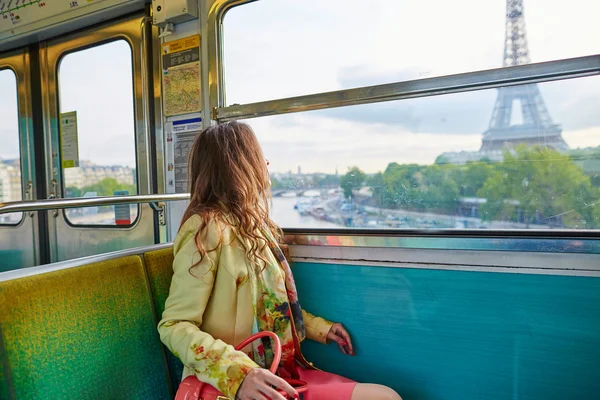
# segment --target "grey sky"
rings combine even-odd
[[[262,0],[231,10],[225,18],[225,63],[228,105],[388,82],[500,67],[504,42],[505,0],[431,0],[409,1],[387,0]],[[295,170],[300,164],[303,171],[342,172],[349,166],[357,165],[369,172],[381,170],[391,161],[430,163],[443,151],[478,150],[480,135],[487,127],[496,95],[496,90],[484,91],[249,120],[260,139],[273,171]],[[79,111],[80,157],[101,164],[134,165],[133,117],[129,47],[123,41],[70,55],[61,67],[61,111]],[[531,59],[535,62],[600,53],[599,1],[594,0],[570,0],[567,6],[560,0],[525,0],[525,14]],[[600,78],[595,77],[539,85],[554,122],[562,124],[565,138],[572,147],[600,146]],[[18,147],[15,140],[16,114],[14,95],[5,90],[10,83],[6,70],[0,74],[0,157],[15,157]]]
[[[502,63],[506,0],[459,0],[455,1],[427,0],[416,2],[384,0],[363,1],[345,0],[263,0],[231,10],[225,19],[225,60],[228,105],[383,83],[500,67]],[[369,172],[382,171],[390,161],[430,164],[443,151],[479,150],[482,132],[487,128],[496,96],[496,90],[476,92],[391,102],[248,120],[257,133],[274,171],[295,171],[300,164],[303,171],[342,172],[351,165],[357,165]],[[600,13],[600,3],[587,0],[571,0],[568,7],[559,0],[525,0],[525,14],[530,54],[532,63],[600,53],[600,26],[594,17]],[[540,88],[553,119],[563,126],[564,136],[571,147],[600,146],[600,77],[541,84]]]
[[[17,98],[16,76],[12,70],[0,70],[0,158],[16,158],[18,155],[18,137],[16,133],[18,129]]]
[[[59,66],[59,88],[60,112],[78,111],[79,156],[81,160],[91,160],[97,164],[135,166],[133,91],[130,47],[125,41],[121,40],[100,46],[69,54],[64,57]],[[0,71],[0,154],[1,158],[16,158],[18,154],[16,95],[14,89],[14,75],[11,70]]]
[[[61,112],[77,111],[78,115],[79,156],[81,160],[89,160],[106,165],[120,165],[135,166],[134,118],[131,49],[127,42],[122,40],[70,54],[64,57],[59,67],[59,95]]]
[[[262,0],[232,9],[225,17],[225,55],[228,103],[242,103],[347,88],[352,84],[366,85],[500,67],[503,54],[506,0],[456,0],[451,2],[439,0],[404,1],[390,0]],[[600,12],[600,4],[593,0],[570,0],[567,8],[561,0],[524,0],[528,40],[532,61],[536,62],[598,53],[600,30],[596,17]]]

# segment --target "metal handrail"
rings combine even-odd
[[[0,203],[0,214],[50,210],[100,206],[123,204],[154,203],[189,200],[190,195],[186,193],[184,194],[161,194],[141,195],[102,197],[63,199],[54,199],[31,201],[22,201],[16,202]]]

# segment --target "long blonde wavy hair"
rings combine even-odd
[[[283,236],[281,230],[271,219],[269,214],[271,194],[269,174],[266,161],[254,132],[249,125],[234,121],[210,127],[201,132],[194,142],[189,158],[189,175],[191,182],[191,201],[184,214],[181,225],[194,215],[201,216],[202,224],[194,239],[202,260],[208,252],[215,250],[222,242],[221,235],[215,249],[207,249],[204,244],[207,233],[207,224],[212,221],[230,226],[251,245],[245,249],[247,257],[254,263],[267,262],[260,254],[269,244],[262,231],[267,228],[277,241]]]

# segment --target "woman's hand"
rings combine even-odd
[[[350,336],[344,327],[339,323],[335,323],[330,330],[327,336],[327,339],[336,342],[344,354],[354,355],[353,347],[351,341]]]
[[[268,398],[272,400],[288,400],[274,388],[276,388],[286,393],[290,398],[300,398],[295,389],[284,380],[270,372],[269,370],[260,368],[254,368],[249,372],[239,388],[235,398],[238,400],[260,400]]]

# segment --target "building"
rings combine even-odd
[[[70,187],[83,188],[83,187],[95,184],[107,178],[114,178],[119,184],[131,185],[135,184],[135,169],[124,166],[100,166],[87,161],[82,161],[79,168],[69,168],[64,170],[64,181],[65,187]]]
[[[22,201],[21,175],[19,160],[8,160],[4,161],[0,158],[0,202],[5,202]]]

